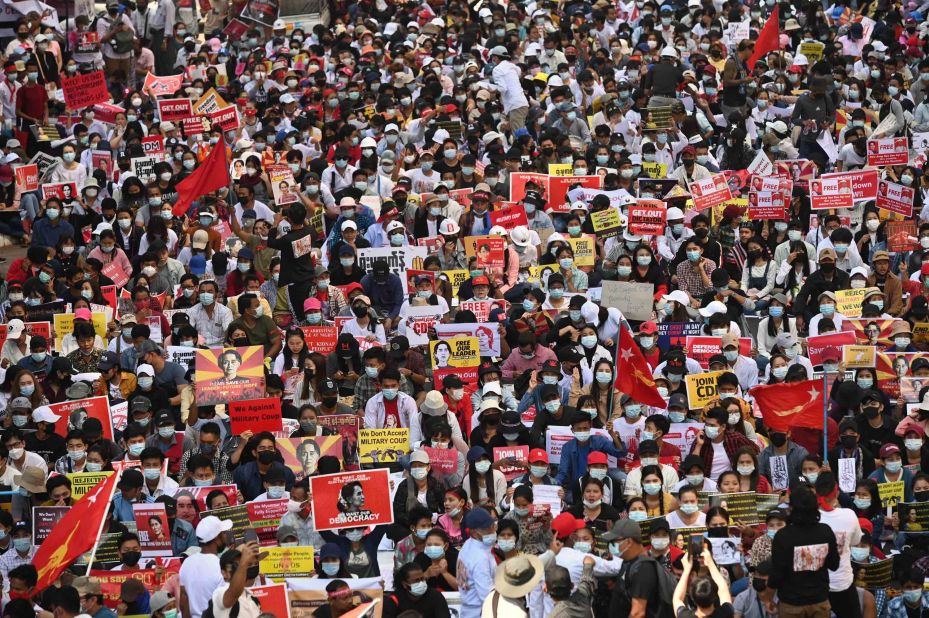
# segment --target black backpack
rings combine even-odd
[[[628,596],[628,579],[631,572],[641,568],[654,568],[657,574],[658,588],[657,594],[658,600],[658,608],[648,608],[646,614],[650,618],[674,618],[673,603],[673,595],[678,581],[669,573],[652,557],[643,554],[626,570],[623,580],[624,588]]]

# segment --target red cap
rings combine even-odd
[[[929,275],[929,262],[923,262],[921,268],[921,275]]]
[[[882,446],[879,453],[879,458],[884,459],[891,455],[900,453],[900,448],[894,444],[889,443]]]
[[[92,319],[92,315],[89,309],[85,308],[80,308],[75,311],[75,319],[79,319],[89,321]]]
[[[543,462],[547,464],[549,463],[549,458],[547,452],[543,449],[537,448],[531,450],[528,457],[528,463],[539,462]]]
[[[913,432],[917,434],[923,439],[926,435],[926,434],[922,426],[914,422],[915,423],[910,423],[904,427],[903,432],[904,437],[908,432]]]
[[[861,530],[870,534],[873,534],[873,525],[871,521],[867,519],[862,517],[863,518],[858,518],[859,525]]]
[[[834,346],[828,346],[823,350],[821,354],[823,360],[832,360],[837,361],[841,359],[841,355],[838,349]]]
[[[474,278],[472,282],[472,287],[480,285],[485,285],[489,286],[489,279],[485,276],[481,275]]]
[[[343,291],[345,297],[347,298],[353,291],[358,290],[364,290],[363,286],[357,282],[353,282],[346,285]]]
[[[607,457],[605,453],[598,451],[592,451],[588,454],[587,463],[589,465],[599,464],[602,465],[608,465]]]
[[[646,321],[641,324],[639,328],[639,334],[653,334],[657,333],[657,324],[653,321]]]
[[[557,538],[562,539],[567,537],[579,529],[585,527],[584,521],[576,518],[567,512],[563,512],[552,520],[551,527]]]

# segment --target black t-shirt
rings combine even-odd
[[[610,605],[610,615],[619,616],[628,616],[631,612],[633,598],[646,599],[647,603],[646,615],[651,617],[658,608],[659,604],[658,596],[659,592],[659,585],[657,577],[657,571],[652,564],[641,563],[641,557],[634,560],[624,562],[621,568]]]
[[[52,464],[60,457],[66,454],[66,442],[64,438],[57,434],[51,434],[44,440],[38,439],[36,433],[30,433],[25,436],[25,447],[27,451],[33,452],[43,457],[47,463]]]
[[[716,608],[713,612],[704,618],[733,618],[734,614],[734,609],[732,605],[728,603],[726,603],[721,606]],[[696,618],[697,616],[696,612],[691,609],[681,607],[677,614],[677,618]]]

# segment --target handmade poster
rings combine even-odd
[[[317,472],[319,458],[323,456],[333,456],[339,459],[343,456],[341,435],[329,435],[325,436],[294,437],[277,440],[278,449],[284,461],[285,465],[293,471],[298,481]]]
[[[690,183],[689,188],[696,210],[704,210],[725,203],[733,198],[730,187],[724,176],[720,174],[716,174],[706,179]]]
[[[98,396],[84,399],[53,403],[49,406],[55,414],[69,420],[70,424],[75,427],[80,427],[86,417],[95,418],[100,421],[103,427],[103,437],[113,441],[113,432],[110,414],[110,408],[107,396]]]
[[[392,523],[394,519],[389,484],[389,470],[382,468],[370,470],[346,472],[310,477],[310,493],[314,499],[314,522],[317,530],[329,530],[372,526]]]
[[[193,105],[193,110],[194,114],[207,116],[219,110],[229,107],[229,105],[216,90],[215,88],[211,88],[201,96]]]
[[[881,209],[907,217],[911,217],[913,213],[914,189],[901,184],[890,182],[882,179],[878,184],[878,192],[876,200],[876,206]]]
[[[844,208],[852,208],[854,203],[850,179],[842,178],[823,179],[811,180],[809,184],[811,209],[818,210]]]
[[[358,451],[359,431],[361,424],[361,418],[355,415],[343,414],[337,415],[323,415],[317,417],[317,422],[320,426],[329,428],[342,437],[343,461],[343,465],[357,465],[358,461]]]
[[[628,207],[628,228],[631,234],[646,235],[663,235],[666,224],[667,205],[661,200],[639,198],[635,204]]]
[[[463,242],[467,258],[477,258],[477,268],[488,269],[503,269],[505,260],[504,257],[506,250],[506,239],[496,236],[469,236],[464,238]]]
[[[142,91],[147,92],[153,97],[165,96],[173,94],[180,88],[184,80],[184,74],[168,76],[156,76],[149,72],[145,78]]]
[[[358,443],[360,460],[361,464],[375,464],[398,461],[401,456],[409,452],[410,448],[409,441],[409,428],[387,428],[383,429],[360,429]]]
[[[213,509],[200,514],[201,518],[207,515],[212,515],[217,517],[221,520],[226,520],[231,521],[233,525],[229,532],[232,534],[236,544],[244,542],[245,535],[245,531],[251,528],[251,522],[249,516],[247,504],[236,504],[233,506]]]
[[[851,345],[843,345],[843,361],[847,369],[870,368],[874,368],[876,363],[876,350],[874,346]]]
[[[904,501],[905,481],[878,483],[877,485],[882,508],[894,508],[900,503]]]
[[[14,172],[17,185],[23,193],[37,190],[39,186],[39,173],[37,164],[27,164],[14,167]]]
[[[198,349],[195,361],[195,376],[197,387],[197,405],[208,405],[225,404],[231,401],[263,398],[265,394],[265,384],[262,346],[248,346],[250,347]]]
[[[503,473],[506,478],[508,483],[522,476],[526,473],[526,469],[516,464],[518,461],[528,461],[529,451],[528,446],[509,446],[505,447],[494,447],[493,452],[493,461],[496,462],[507,459],[507,463],[498,469]]]
[[[693,410],[697,409],[701,409],[718,397],[717,382],[718,377],[724,373],[723,371],[716,371],[697,374],[689,374],[685,376],[689,409]]]
[[[782,455],[777,455],[770,458],[769,462],[771,474],[772,488],[776,490],[784,490],[788,488],[789,484],[789,469],[788,471],[786,456]]]
[[[838,475],[839,487],[842,492],[851,493],[855,491],[857,479],[856,474],[856,467],[857,463],[854,458],[841,458],[837,461],[839,466]]]
[[[878,188],[879,170],[866,168],[859,170],[829,174],[824,174],[821,178],[825,180],[827,179],[840,178],[850,180],[853,196],[855,202],[877,198]]]
[[[108,101],[111,97],[107,87],[106,80],[103,69],[89,73],[79,74],[73,76],[61,75],[61,86],[66,107],[70,110],[82,110],[97,103]]]
[[[596,238],[593,236],[583,235],[577,238],[566,238],[574,254],[574,266],[579,267],[594,267],[596,260]]]
[[[255,586],[248,588],[249,592],[258,600],[263,612],[278,618],[291,618],[289,598],[286,584],[270,584],[259,586]],[[308,546],[311,550],[313,546]]]
[[[171,530],[168,521],[165,505],[161,503],[149,503],[133,504],[133,512],[143,557],[166,556],[172,556]]]
[[[287,578],[288,596],[291,606],[291,618],[314,618],[317,609],[329,603],[328,594],[325,589],[331,580],[323,578]],[[352,603],[356,608],[345,614],[341,618],[381,618],[383,605],[382,601],[384,594],[384,582],[382,578],[345,578],[345,582],[352,590]]]
[[[78,197],[79,193],[74,182],[63,182],[61,183],[48,183],[42,185],[42,196],[44,200],[54,197],[66,202],[70,202]]]
[[[609,281],[604,280],[602,285],[601,306],[606,307],[617,307],[627,319],[639,321],[652,319],[652,311],[654,288],[652,283]]]
[[[867,163],[869,166],[880,167],[891,165],[905,165],[908,163],[909,151],[908,139],[905,137],[891,137],[893,138],[875,139],[870,139],[867,143]]]
[[[477,339],[479,343],[479,357],[497,356],[501,356],[501,338],[499,325],[492,323],[453,323],[451,324],[435,324],[435,332],[438,340],[450,342],[449,349],[457,338]],[[440,346],[438,341],[434,341],[429,343],[433,353],[434,367],[454,366],[456,359],[450,357],[447,363],[444,361],[447,350],[446,346]],[[474,364],[475,358],[469,354],[465,360],[466,364],[461,366],[470,366]]]
[[[711,537],[706,539],[711,544],[713,557],[714,562],[719,565],[724,565],[739,564],[741,560],[741,552],[739,548],[741,545],[741,538],[737,537],[723,538],[717,538]]]
[[[480,355],[480,343],[478,337],[474,336],[456,337],[452,339],[430,341],[430,355],[433,369],[440,369],[478,366]]]
[[[238,435],[247,430],[257,433],[264,431],[280,431],[282,427],[281,399],[272,397],[267,398],[248,400],[233,400],[228,403],[229,416],[233,433]]]
[[[299,201],[299,186],[295,182],[293,173],[288,165],[275,164],[267,167],[267,171],[274,197],[275,204],[281,206]]]
[[[856,343],[856,339],[853,333],[846,331],[842,331],[813,337],[808,337],[808,356],[811,362],[814,366],[821,365],[823,361],[823,354],[828,350],[833,349],[839,351],[841,357],[841,350],[844,345],[852,345]]]

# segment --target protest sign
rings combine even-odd
[[[286,584],[271,584],[249,587],[248,591],[258,600],[263,612],[278,618],[291,618],[289,598]],[[302,549],[298,547],[289,549]],[[313,546],[308,546],[311,550]]]
[[[589,216],[594,232],[598,238],[604,239],[616,236],[622,233],[622,227],[619,210],[612,208],[606,208],[602,210],[591,212]]]
[[[246,503],[250,525],[258,534],[259,542],[262,547],[276,546],[278,542],[276,534],[280,526],[280,520],[288,511],[289,498],[269,499],[261,501],[255,501]]]
[[[409,306],[406,311],[406,315],[401,318],[399,329],[401,334],[407,337],[412,347],[429,345],[429,330],[439,325],[445,314],[439,306],[428,305],[426,306]]]
[[[651,319],[654,291],[654,285],[649,283],[611,281],[604,280],[602,284],[601,306],[606,307],[617,307],[628,320],[643,321]]]
[[[517,464],[518,461],[528,461],[529,451],[528,446],[493,447],[493,461],[498,462],[502,460],[507,460],[505,464],[497,469],[503,473],[508,483],[524,475],[527,470]]]
[[[838,178],[811,180],[809,184],[811,209],[816,210],[844,208],[852,208],[854,203],[850,180],[845,178]]]
[[[264,431],[280,431],[282,427],[281,400],[275,397],[259,399],[229,402],[229,416],[233,433],[240,434],[247,430],[257,433]]]
[[[786,178],[792,181],[795,186],[805,189],[809,187],[809,181],[817,177],[818,168],[811,160],[802,159],[788,160],[775,161],[775,175]]]
[[[370,429],[359,429],[359,437],[358,441],[360,461],[362,464],[369,463],[376,463],[395,462],[403,455],[409,452],[409,428]]]
[[[115,473],[111,471],[104,472],[91,472],[69,473],[66,475],[71,482],[71,491],[72,499],[78,499],[90,491],[101,481]]]
[[[697,436],[703,429],[703,423],[696,423],[689,422],[685,423],[671,423],[670,430],[663,438],[664,442],[678,447],[682,453],[688,453]]]
[[[201,518],[207,515],[211,515],[215,516],[221,520],[227,520],[232,522],[232,527],[230,531],[234,539],[236,544],[244,542],[245,532],[251,528],[251,524],[248,512],[248,508],[245,504],[241,504],[232,503],[236,505],[226,507],[213,509],[200,514]]]
[[[480,343],[477,336],[469,336],[467,337],[457,337],[446,340],[430,341],[430,351],[433,369],[439,369],[477,366],[480,355]],[[493,340],[496,341],[496,335]]]
[[[138,535],[143,557],[166,556],[171,556],[173,552],[171,540],[171,529],[168,522],[165,504],[161,503],[143,503],[132,505]]]
[[[871,291],[878,288],[854,288],[850,289],[840,290],[836,292],[836,298],[837,302],[835,311],[847,317],[855,318],[860,317],[863,309],[862,303],[866,294]]]
[[[731,189],[725,178],[722,174],[715,174],[708,178],[690,183],[689,188],[696,210],[704,210],[722,204],[732,199],[732,194]]]
[[[39,186],[39,173],[37,164],[27,164],[14,167],[14,172],[17,185],[23,193],[37,190]]]
[[[758,517],[755,492],[743,492],[729,493],[710,496],[709,502],[710,506],[715,507],[719,506],[727,510],[730,521],[730,525],[739,525],[754,524],[758,523]]]
[[[314,499],[314,522],[317,530],[329,530],[370,526],[393,523],[393,512],[389,484],[389,470],[382,468],[371,470],[346,472],[310,477],[311,494]]]
[[[898,252],[914,250],[917,246],[917,230],[915,221],[886,221],[884,229],[887,240],[887,249],[891,252]]]
[[[435,324],[435,332],[439,340],[445,340],[451,343],[456,339],[461,337],[475,339],[479,342],[479,351],[478,356],[484,357],[489,356],[501,356],[501,338],[498,324],[488,323],[454,323],[450,324]],[[438,341],[430,342],[433,359],[440,362],[445,358],[446,348],[438,345]],[[473,366],[477,359],[469,354],[460,361],[465,362],[465,366]],[[453,367],[458,360],[450,357],[448,364]],[[436,357],[437,352],[441,358]]]
[[[53,403],[49,406],[55,414],[69,420],[72,426],[79,427],[87,417],[95,418],[100,421],[103,427],[103,437],[113,441],[113,431],[110,414],[110,408],[107,396],[98,396],[84,399]]]
[[[223,131],[234,131],[238,129],[240,124],[238,110],[233,104],[229,106],[212,111],[208,115],[212,127],[220,129]],[[293,195],[291,202],[297,200],[296,195]]]
[[[326,355],[335,350],[338,337],[338,329],[334,326],[301,326],[307,348],[311,351]]]
[[[900,532],[915,533],[929,533],[929,502],[899,502],[896,507],[899,518],[900,525],[899,526]]]
[[[857,202],[877,198],[878,188],[879,170],[866,168],[859,170],[829,174],[825,174],[821,177],[823,180],[837,178],[846,179],[850,181],[853,195],[853,200]]]
[[[208,405],[225,404],[232,401],[263,398],[265,394],[265,384],[262,346],[247,346],[249,347],[198,349],[195,361],[195,376],[197,387],[197,405]]]
[[[557,164],[548,164],[548,174],[551,176],[560,176],[558,177],[571,176],[573,173],[573,167],[570,163],[566,164],[559,163]]]
[[[574,266],[579,267],[591,267],[595,265],[596,259],[596,240],[593,236],[583,235],[577,238],[568,237],[567,240],[574,254]]]
[[[834,349],[840,352],[840,358],[843,345],[854,345],[856,342],[855,334],[848,331],[843,331],[824,335],[807,337],[808,357],[812,365],[816,366],[822,364],[824,354],[827,350]]]
[[[562,500],[559,494],[564,490],[560,486],[554,485],[544,485],[540,484],[532,486],[533,492],[533,504],[538,505],[544,505],[548,507],[553,517],[556,517],[561,512]]]
[[[922,377],[904,376],[899,378],[899,396],[905,401],[911,403],[915,403],[920,401],[919,394],[924,384],[927,380]]]
[[[74,182],[62,182],[60,183],[48,183],[42,185],[42,196],[45,201],[53,197],[69,202],[78,197],[78,191]]]
[[[165,143],[164,136],[158,135],[154,135],[141,138],[141,146],[146,156],[163,156],[165,153]]]
[[[477,262],[476,268],[489,269],[504,269],[504,257],[506,250],[506,239],[496,236],[469,236],[464,238],[463,242],[468,259],[476,258]]]
[[[192,106],[193,114],[207,116],[221,109],[228,107],[229,105],[219,94],[216,89],[211,87],[208,91],[203,94]]]
[[[167,355],[167,360],[179,364],[183,367],[188,367],[196,354],[196,348],[184,346],[168,346],[165,348]]]
[[[150,182],[155,180],[155,166],[163,161],[160,157],[152,156],[143,156],[141,157],[133,157],[130,161],[131,172],[144,182]]]
[[[67,506],[32,506],[32,540],[34,545],[38,546],[47,538],[55,526],[71,508]]]
[[[49,344],[53,347],[55,338],[52,335],[51,323],[47,322],[26,322],[24,331],[30,338],[38,335],[44,337]],[[8,335],[8,324],[0,324],[0,348],[5,342]]]
[[[700,335],[702,331],[702,324],[693,322],[660,322],[657,326],[657,344],[660,349],[665,352],[672,347],[685,347],[687,336],[693,336]]]
[[[323,456],[333,456],[341,460],[343,458],[342,439],[340,435],[323,435],[299,437],[284,438],[277,441],[279,451],[284,461],[285,465],[293,471],[298,481],[317,472],[319,458]]]
[[[867,141],[867,165],[875,167],[880,167],[894,165],[907,165],[909,156],[908,139],[905,137],[892,137],[881,139],[871,139]]]
[[[442,448],[422,447],[429,457],[430,468],[434,472],[439,472],[446,475],[453,474],[457,471],[458,455],[459,452],[454,448]]]
[[[490,221],[492,226],[500,226],[507,230],[511,230],[518,226],[528,226],[528,219],[523,204],[514,204],[506,207],[490,211],[489,214]]]
[[[715,355],[722,354],[721,341],[721,337],[707,336],[687,336],[685,344],[687,356],[695,360],[706,370],[709,366],[709,359]],[[739,354],[746,357],[750,354],[752,346],[752,339],[749,337],[743,337],[739,339]]]
[[[882,508],[894,508],[904,501],[905,483],[904,481],[877,483]]]
[[[192,103],[191,99],[187,98],[176,98],[174,99],[158,99],[157,104],[162,122],[175,122],[193,116]]]
[[[630,233],[640,235],[663,235],[666,222],[667,207],[665,203],[659,200],[639,198],[635,204],[630,206],[628,212],[628,226]]]
[[[854,584],[868,590],[880,590],[890,587],[892,580],[894,559],[892,556],[876,562],[868,562],[863,564],[855,563],[857,577]]]
[[[784,192],[750,191],[748,198],[748,216],[749,220],[753,220],[784,219],[786,209],[789,204],[789,195]]]
[[[325,587],[333,581],[325,578],[287,578],[288,594],[291,605],[291,618],[314,618],[318,608],[328,604],[330,600]],[[383,597],[384,581],[380,578],[345,578],[345,582],[350,588],[352,592],[351,602],[356,608],[344,614],[341,618],[381,618],[381,610],[384,603],[379,602]]]
[[[149,72],[145,78],[142,91],[147,92],[153,97],[165,96],[173,94],[180,88],[184,80],[184,74],[168,76],[156,76]]]
[[[288,165],[282,165],[277,164],[267,166],[267,171],[271,185],[275,203],[280,206],[292,203],[299,201],[299,186],[295,182],[293,173]]]
[[[693,410],[702,408],[718,397],[717,384],[718,377],[724,373],[723,371],[716,371],[697,374],[690,374],[686,375],[686,387],[689,409]]]
[[[147,592],[152,594],[163,586],[167,579],[177,575],[177,571],[160,571],[153,569],[125,569],[120,571],[92,570],[88,574],[91,580],[100,584],[105,606],[114,609],[121,601],[121,589],[123,582],[131,578],[141,581]]]
[[[73,76],[61,75],[61,85],[66,106],[70,110],[82,110],[97,103],[109,101],[110,97],[103,69],[89,73],[79,74]]]
[[[260,561],[260,573],[265,576],[275,581],[281,581],[288,577],[297,577],[306,578],[314,574],[314,546],[284,547],[269,547],[261,551],[267,552],[267,556]]]
[[[874,368],[876,360],[875,355],[876,350],[874,346],[850,345],[843,345],[843,361],[847,369],[868,368]]]
[[[653,162],[648,162],[642,161],[642,170],[649,178],[656,179],[663,179],[667,177],[667,165],[665,164]]]
[[[328,428],[332,430],[342,437],[343,463],[347,465],[355,465],[358,461],[358,449],[359,431],[361,423],[361,418],[353,414],[334,414],[332,415],[322,415],[317,417],[317,422],[320,426]]]
[[[901,184],[890,182],[882,179],[878,184],[878,192],[876,200],[876,206],[881,209],[908,217],[911,217],[913,213],[914,189]]]
[[[390,273],[400,276],[405,295],[409,292],[407,285],[407,280],[403,273],[410,269],[422,269],[422,263],[429,253],[425,247],[413,246],[405,246],[403,247],[391,247],[365,248],[357,250],[357,265],[368,274],[373,273],[373,265],[375,260],[384,259],[388,262]]]

